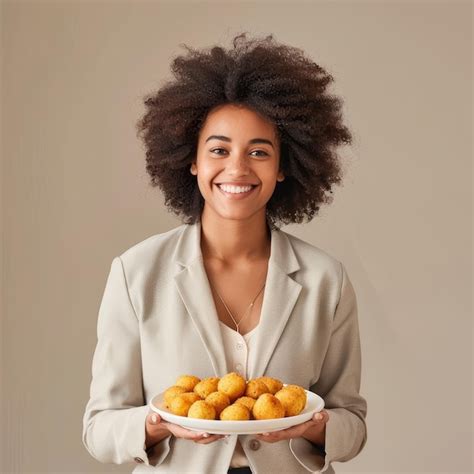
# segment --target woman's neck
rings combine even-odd
[[[247,220],[242,220],[224,219],[219,216],[211,215],[204,209],[201,216],[201,249],[204,259],[213,259],[218,260],[225,264],[231,264],[244,261],[252,261],[264,259],[268,259],[270,255],[271,239],[271,234],[266,221],[265,215],[255,215]]]

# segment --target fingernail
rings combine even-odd
[[[269,436],[269,434],[270,433],[267,432],[263,433],[263,436]]]
[[[319,413],[318,413],[315,418],[316,418],[317,421],[321,421],[323,419],[323,415]]]
[[[203,435],[201,435],[205,438],[208,438],[210,435],[207,433],[203,433]]]
[[[152,415],[152,421],[153,423],[157,423],[157,417],[156,415]]]

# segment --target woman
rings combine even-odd
[[[137,126],[146,146],[147,169],[153,185],[162,188],[166,206],[185,220],[181,226],[138,243],[113,260],[99,312],[97,346],[94,354],[90,398],[84,414],[83,441],[90,454],[102,462],[137,462],[134,472],[217,473],[334,472],[331,462],[349,460],[358,454],[366,443],[366,401],[359,393],[361,368],[356,296],[343,264],[324,251],[280,230],[278,225],[311,220],[321,204],[331,202],[332,186],[341,182],[341,167],[334,147],[351,141],[351,134],[341,121],[342,100],[324,91],[333,78],[298,49],[276,43],[271,35],[261,40],[248,40],[244,34],[235,37],[232,50],[215,47],[175,58],[172,65],[175,78],[145,100],[147,111]],[[162,420],[147,407],[151,397],[172,385],[179,375],[221,376],[230,371],[240,372],[246,379],[268,375],[309,388],[325,399],[325,409],[305,423],[278,432],[224,437],[191,431]]]

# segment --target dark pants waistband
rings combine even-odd
[[[238,468],[231,468],[227,471],[228,473],[229,474],[252,474],[252,472],[250,468],[248,467],[240,467]]]

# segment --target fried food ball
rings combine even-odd
[[[216,412],[216,417],[219,418],[220,414],[226,407],[230,405],[230,400],[228,396],[221,392],[215,391],[207,396],[204,401],[213,406]]]
[[[197,394],[193,392],[186,392],[182,394],[178,396],[180,396],[187,400],[189,400],[193,402],[201,399],[198,394]]]
[[[241,404],[245,406],[246,406],[251,412],[256,401],[256,399],[246,396],[244,396],[239,398],[233,403],[237,404]]]
[[[256,399],[261,395],[265,393],[269,393],[270,391],[266,384],[262,381],[257,379],[253,379],[248,382],[246,388],[245,392],[245,396],[250,397]]]
[[[274,395],[281,403],[285,410],[285,416],[294,416],[299,414],[305,408],[306,402],[306,393],[295,389],[285,387],[279,391]]]
[[[212,405],[203,400],[198,400],[193,403],[189,409],[187,417],[192,418],[203,419],[214,420],[216,417],[216,411]]]
[[[210,377],[200,381],[200,382],[196,384],[194,388],[194,392],[198,394],[201,398],[205,399],[208,395],[219,390],[217,389],[219,378],[215,377]]]
[[[306,392],[303,387],[293,384],[289,384],[283,387],[285,389],[295,390],[300,393],[306,397]]]
[[[164,399],[166,407],[169,407],[172,399],[176,396],[187,391],[186,390],[185,388],[181,386],[170,386],[164,393]]]
[[[245,406],[241,404],[232,404],[225,408],[220,414],[220,419],[224,421],[246,420],[250,420],[250,413],[249,409]]]
[[[278,379],[266,376],[262,376],[257,379],[263,381],[268,388],[270,393],[274,395],[277,392],[283,387],[283,383],[279,380]]]
[[[195,386],[200,382],[200,378],[197,377],[192,375],[183,375],[179,377],[178,378],[175,384],[175,385],[184,387],[186,390],[186,392],[192,392]]]
[[[256,401],[253,408],[252,413],[255,419],[258,420],[281,418],[285,416],[285,410],[283,406],[276,396],[269,393],[265,393],[260,396]]]
[[[244,378],[235,372],[230,372],[232,373],[227,374],[220,379],[218,383],[218,391],[222,392],[228,396],[231,402],[235,401],[235,400],[243,395],[245,391],[246,387],[246,382]]]
[[[172,413],[176,415],[183,416],[187,416],[189,409],[194,402],[195,402],[201,399],[196,393],[192,392],[186,392],[188,393],[183,393],[175,396],[171,401],[169,408]]]

